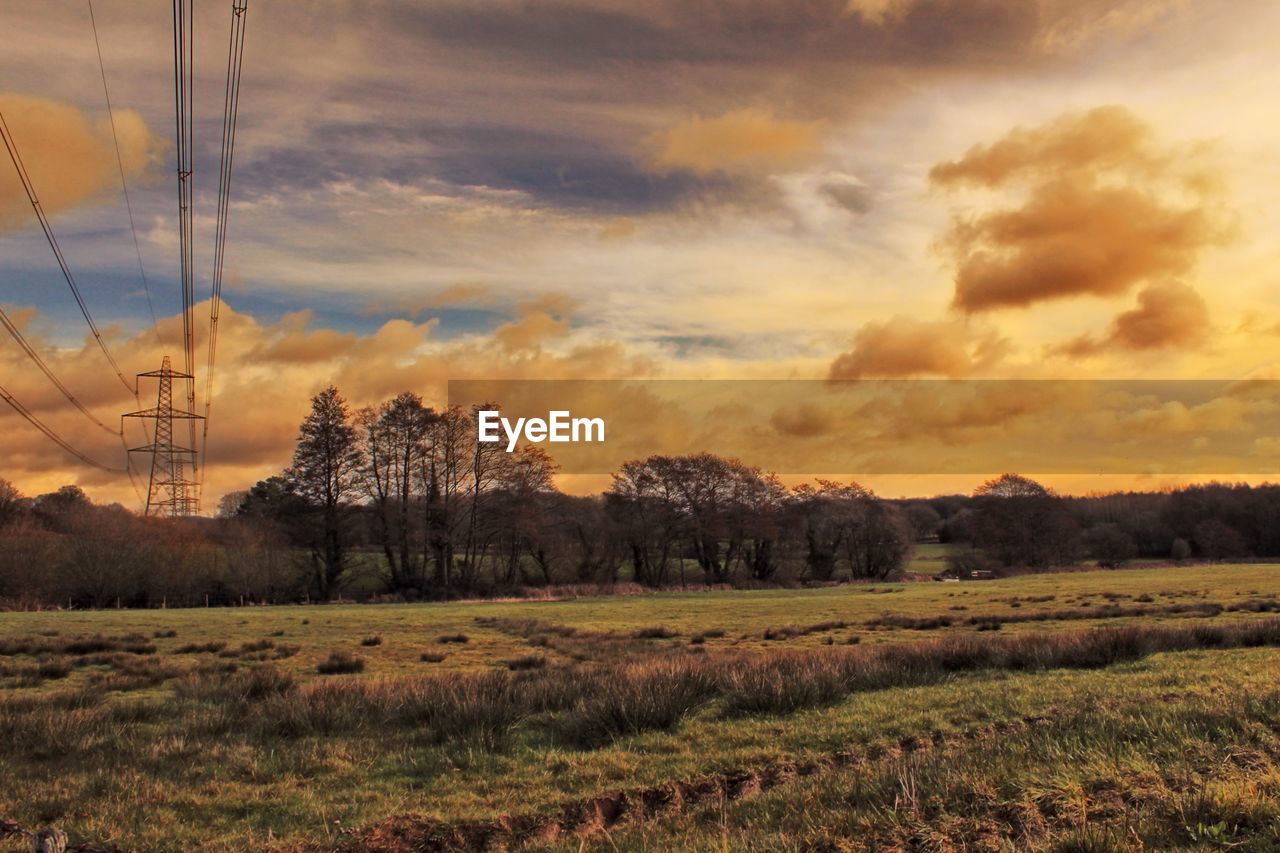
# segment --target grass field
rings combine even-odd
[[[808,590],[686,592],[557,601],[0,614],[0,816],[27,826],[53,821],[79,840],[134,849],[553,847],[815,848],[958,847],[1006,849],[1278,849],[1280,812],[1280,565],[1219,565],[1037,575],[982,582],[854,585]]]

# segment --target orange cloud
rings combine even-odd
[[[1008,342],[993,331],[976,329],[964,320],[950,319],[926,321],[896,315],[888,321],[867,323],[856,333],[851,350],[837,356],[830,366],[827,378],[835,380],[870,378],[901,378],[922,376],[963,377],[994,365],[1008,351]]]
[[[459,284],[446,287],[436,293],[425,295],[417,295],[370,302],[359,311],[363,317],[389,313],[403,313],[415,318],[433,309],[441,309],[461,305],[488,305],[494,303],[495,293],[491,287],[481,284]]]
[[[109,122],[105,115],[95,121],[74,106],[46,99],[0,92],[0,108],[45,212],[51,215],[92,200],[98,196],[119,188],[119,170]],[[137,178],[155,162],[161,143],[152,134],[139,114],[132,110],[116,110],[115,125],[120,144],[120,153],[127,178]],[[15,170],[7,163],[0,170],[0,231],[35,223],[28,199]]]
[[[860,17],[867,23],[877,25],[883,25],[896,21],[906,14],[915,3],[915,0],[847,0],[847,11]]]
[[[493,333],[493,340],[507,350],[513,352],[536,350],[545,342],[566,336],[570,329],[569,317],[575,304],[572,299],[561,294],[547,294],[518,306],[519,318],[515,321],[499,326]]]
[[[1179,282],[1171,281],[1149,286],[1138,293],[1138,306],[1115,317],[1107,334],[1100,339],[1084,335],[1057,348],[1057,352],[1074,357],[1082,357],[1117,348],[1134,351],[1150,350],[1176,346],[1193,347],[1204,342],[1208,335],[1209,315],[1205,301],[1194,288]]]
[[[355,336],[326,329],[311,331],[289,331],[263,344],[255,352],[257,359],[267,363],[284,363],[307,364],[329,361],[346,353],[356,342]]]
[[[1217,205],[1220,188],[1217,174],[1204,163],[1203,149],[1159,149],[1151,129],[1122,107],[1102,107],[1083,114],[1071,114],[1036,129],[1016,128],[995,144],[974,147],[959,160],[938,164],[929,172],[933,185],[947,190],[967,186],[999,190],[1029,186],[1022,205],[957,219],[939,245],[953,257],[956,266],[953,308],[969,313],[1028,306],[1044,301],[1083,295],[1108,296],[1125,292],[1139,283],[1188,273],[1206,247],[1223,241],[1230,232]]]
[[[714,118],[697,118],[650,136],[645,141],[650,167],[659,172],[685,170],[704,175],[716,172],[767,172],[791,169],[808,161],[817,153],[820,123],[779,119],[763,109],[748,108],[729,112]]]
[[[839,419],[831,411],[809,403],[802,403],[792,408],[777,408],[770,417],[769,423],[779,434],[802,438],[808,438],[827,435],[839,426]]]
[[[576,345],[559,339],[553,349],[544,325],[550,318],[558,339],[567,321],[551,315],[572,305],[562,297],[550,297],[524,305],[524,315],[500,335],[442,341],[431,338],[434,322],[389,321],[368,335],[309,328],[309,312],[295,312],[272,324],[261,323],[224,302],[220,326],[219,357],[210,426],[204,507],[212,508],[221,494],[245,487],[287,465],[310,396],[331,382],[339,386],[353,408],[378,403],[406,389],[420,394],[433,406],[445,405],[448,379],[460,376],[504,378],[618,378],[653,375],[656,366],[615,343],[599,342]],[[97,500],[120,501],[136,509],[138,502],[126,476],[84,469],[0,403],[0,430],[5,442],[5,468],[0,474],[31,495],[73,482],[82,486]],[[43,377],[31,369],[16,346],[0,347],[0,372],[9,391],[74,446],[110,467],[122,467],[124,457],[120,437],[98,428],[70,406]],[[43,354],[52,369],[102,422],[115,428],[122,414],[140,406],[120,384],[106,381],[108,368],[91,339],[76,347],[55,346],[28,330],[27,337]],[[130,336],[108,332],[108,343],[126,373],[156,369],[164,353],[149,329]],[[180,318],[161,318],[160,328],[169,340],[179,340]],[[154,406],[156,385],[143,379],[140,407]],[[137,423],[126,423],[126,438],[133,447],[146,443]],[[197,408],[203,407],[204,375],[199,372]],[[196,348],[202,353],[206,330],[198,325]],[[195,307],[196,317],[208,315],[206,302]],[[513,343],[528,343],[532,348],[513,348]]]

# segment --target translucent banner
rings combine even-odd
[[[1049,474],[1179,474],[1264,475],[1280,472],[1280,382],[1268,380],[854,380],[454,380],[449,382],[449,403],[477,411],[476,428],[504,450],[534,443],[543,447],[568,474],[609,474],[625,461],[656,455],[681,455],[705,452],[736,458],[771,472],[796,475],[977,474],[1011,470]]]

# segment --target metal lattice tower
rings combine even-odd
[[[157,404],[154,408],[129,413],[123,416],[153,420],[152,443],[141,447],[131,448],[130,452],[151,453],[150,477],[145,515],[180,517],[193,514],[197,506],[196,490],[199,484],[187,478],[188,464],[194,469],[195,449],[173,445],[173,423],[175,419],[192,422],[203,417],[185,410],[173,409],[173,379],[191,379],[192,375],[172,370],[169,356],[165,356],[160,370],[137,374],[139,378],[158,378]]]

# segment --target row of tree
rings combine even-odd
[[[312,586],[321,597],[331,595],[370,554],[376,554],[384,587],[393,593],[423,595],[541,583],[630,581],[651,586],[694,582],[724,583],[739,577],[767,583],[799,552],[791,534],[799,531],[803,575],[828,581],[842,570],[851,577],[883,578],[900,569],[913,541],[902,512],[858,486],[825,482],[788,491],[772,474],[710,453],[684,457],[657,456],[624,464],[603,496],[579,497],[563,494],[554,487],[556,464],[539,446],[527,445],[510,454],[501,445],[477,442],[476,410],[427,408],[415,394],[405,393],[379,406],[350,413],[337,389],[330,387],[316,396],[301,429],[292,467],[223,502],[223,515],[267,523],[310,558]]]
[[[410,392],[353,414],[334,387],[317,394],[301,427],[291,467],[222,501],[218,519],[145,520],[118,506],[94,506],[76,486],[28,499],[0,480],[0,599],[93,606],[277,601],[382,592],[410,598],[475,594],[527,585],[632,582],[653,587],[694,583],[768,583],[888,578],[902,571],[915,542],[951,542],[958,571],[1063,565],[1088,557],[1110,567],[1131,559],[1280,557],[1280,487],[1210,484],[1161,493],[1129,493],[1067,498],[1019,475],[1005,475],[980,486],[972,495],[905,501],[883,500],[856,484],[823,481],[787,489],[773,474],[714,454],[651,457],[623,464],[601,496],[571,496],[555,489],[556,463],[536,445],[508,453],[498,444],[478,443],[474,411],[454,407],[436,412]]]

